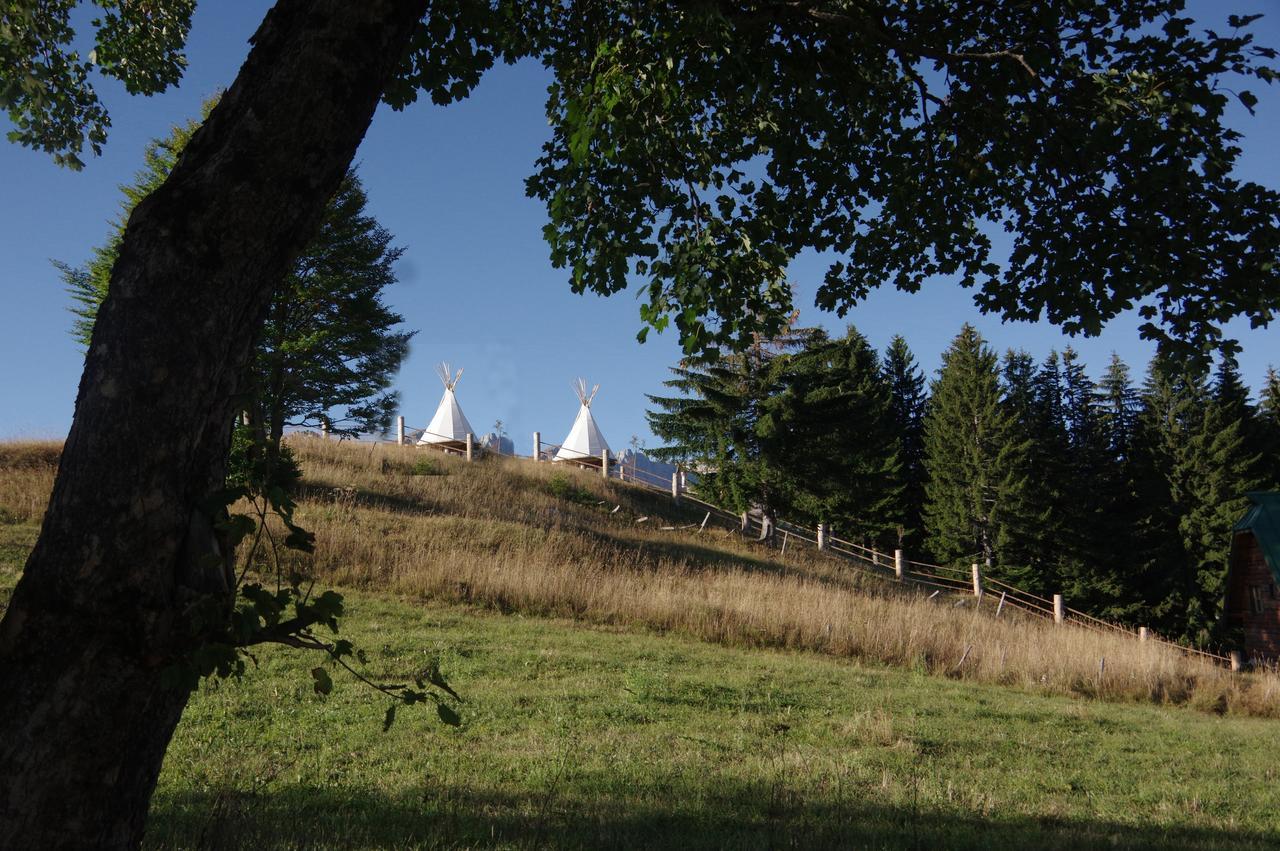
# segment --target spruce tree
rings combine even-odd
[[[1262,436],[1262,473],[1267,489],[1280,489],[1280,376],[1273,367],[1268,367],[1259,397],[1258,413],[1259,419],[1259,429]]]
[[[1099,386],[1102,415],[1102,424],[1111,459],[1123,463],[1128,461],[1132,454],[1138,427],[1138,420],[1141,404],[1138,392],[1133,386],[1129,367],[1113,352],[1107,369]]]
[[[742,491],[738,468],[760,452],[751,437],[754,432],[751,393],[754,382],[742,358],[729,357],[706,365],[684,363],[671,369],[673,376],[663,384],[680,395],[666,396],[648,395],[652,407],[645,414],[651,429],[666,445],[649,450],[648,454],[659,459],[688,466],[699,471],[698,490],[717,504],[742,510],[750,503],[750,496]]]
[[[1155,554],[1163,549],[1160,527],[1151,527],[1150,502],[1159,489],[1141,487],[1138,478],[1142,466],[1136,456],[1141,455],[1139,421],[1142,405],[1138,392],[1133,386],[1129,367],[1114,352],[1098,386],[1101,442],[1105,449],[1104,477],[1095,498],[1105,507],[1099,525],[1102,538],[1101,558],[1114,582],[1115,597],[1096,613],[1129,621],[1148,621],[1150,588],[1156,583],[1148,569],[1158,563]]]
[[[890,416],[898,442],[901,464],[904,505],[898,544],[910,551],[921,547],[923,540],[923,512],[926,479],[924,441],[924,423],[928,400],[926,380],[904,338],[895,334],[885,352],[883,370],[890,394]]]
[[[1061,589],[1059,562],[1063,546],[1061,490],[1065,430],[1061,420],[1060,379],[1057,369],[1058,357],[1055,351],[1038,371],[1028,352],[1008,350],[1003,361],[1002,403],[1009,416],[1010,439],[1016,441],[1021,450],[1010,453],[1002,497],[998,538],[1001,572],[1011,581],[1036,593],[1045,594]]]
[[[980,560],[1001,570],[997,549],[1001,519],[1017,510],[1001,505],[1002,499],[1026,484],[1017,478],[1024,468],[1020,458],[1025,449],[1012,426],[1012,417],[1002,400],[997,357],[973,327],[966,324],[943,356],[943,364],[931,388],[930,403],[925,422],[926,467],[929,473],[924,514],[927,546],[934,556],[945,561]]]
[[[1112,461],[1101,394],[1074,350],[1068,346],[1062,353],[1062,412],[1066,435],[1066,452],[1063,465],[1061,527],[1063,536],[1060,569],[1063,591],[1082,609],[1099,614],[1114,614],[1122,604],[1123,589],[1113,542],[1125,531],[1111,524],[1117,465]]]
[[[686,362],[672,369],[674,377],[663,383],[680,395],[647,397],[653,407],[645,414],[652,430],[666,445],[649,451],[655,458],[686,463],[700,471],[698,488],[717,504],[740,511],[758,507],[771,516],[787,510],[792,489],[783,437],[772,420],[764,419],[767,400],[779,393],[787,354],[822,336],[821,330],[789,327],[782,335],[758,339],[744,352],[728,354],[708,363]]]
[[[1258,484],[1249,478],[1254,460],[1247,452],[1239,421],[1214,402],[1205,370],[1159,359],[1153,361],[1143,393],[1142,440],[1146,456],[1141,463],[1146,524],[1156,543],[1147,552],[1152,561],[1145,568],[1154,585],[1146,589],[1150,610],[1159,627],[1180,639],[1201,644],[1209,642],[1220,628],[1231,527],[1246,507],[1245,492]]]
[[[876,352],[856,329],[850,327],[844,337],[834,340],[816,336],[804,349],[786,357],[778,381],[778,392],[764,403],[760,427],[762,435],[779,442],[783,467],[789,475],[788,502],[796,518],[810,524],[822,522],[840,536],[886,549],[896,545],[905,510],[900,448],[891,412],[891,395]]]
[[[386,431],[398,404],[398,394],[389,389],[414,333],[395,330],[404,318],[387,307],[382,300],[383,291],[397,280],[393,267],[404,251],[391,245],[393,236],[367,212],[368,200],[357,174],[349,170],[326,207],[319,230],[296,259],[288,276],[277,287],[256,348],[254,362],[242,381],[243,408],[251,420],[251,429],[273,454],[278,451],[285,426],[325,426],[339,434]],[[73,336],[87,348],[130,213],[139,202],[164,182],[201,122],[193,121],[173,127],[168,136],[150,141],[144,150],[144,164],[132,183],[121,187],[122,205],[106,242],[92,249],[88,262],[79,268],[55,262],[74,303]],[[202,117],[207,116],[217,100],[205,102]]]
[[[1262,483],[1269,478],[1265,458],[1267,452],[1266,429],[1259,409],[1251,402],[1249,388],[1244,384],[1235,356],[1226,353],[1219,360],[1212,384],[1212,401],[1225,421],[1238,422],[1245,456],[1241,463],[1245,466],[1238,471],[1242,481]]]

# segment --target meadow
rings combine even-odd
[[[307,482],[299,520],[318,535],[318,552],[305,566],[349,599],[344,634],[369,651],[369,675],[395,681],[436,655],[463,698],[461,728],[445,727],[427,707],[404,707],[388,732],[381,730],[385,701],[346,677],[328,698],[314,694],[308,672],[317,660],[286,649],[266,649],[242,681],[208,683],[194,696],[170,749],[156,795],[147,840],[149,847],[682,847],[1266,848],[1280,837],[1280,730],[1274,674],[1234,675],[1150,644],[981,611],[865,579],[817,553],[764,549],[722,528],[663,530],[703,519],[691,506],[675,511],[659,496],[546,465],[492,458],[474,463],[395,447],[295,441]],[[56,445],[0,446],[0,601],[6,597],[33,542],[57,457]]]

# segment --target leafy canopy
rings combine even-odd
[[[52,154],[56,163],[78,169],[84,165],[81,157],[86,141],[94,154],[100,154],[111,122],[90,80],[94,67],[105,76],[120,80],[131,94],[155,94],[178,82],[186,65],[183,50],[196,0],[167,0],[141,3],[124,0],[96,0],[93,4],[94,48],[84,57],[72,45],[75,34],[70,19],[80,0],[9,0],[0,6],[0,109],[4,109],[13,125],[7,139]]]
[[[463,98],[497,58],[537,57],[555,73],[547,104],[552,133],[527,190],[547,204],[552,261],[568,271],[573,290],[611,293],[639,284],[646,329],[676,325],[687,353],[705,353],[780,332],[793,306],[785,268],[803,250],[829,252],[833,259],[817,298],[819,306],[845,312],[884,282],[914,292],[929,276],[949,276],[971,289],[980,308],[1013,319],[1047,319],[1071,333],[1098,334],[1106,321],[1129,308],[1140,311],[1143,335],[1184,354],[1239,347],[1223,336],[1222,324],[1241,315],[1258,327],[1270,323],[1280,302],[1280,192],[1233,176],[1240,135],[1222,123],[1231,96],[1251,110],[1259,102],[1250,85],[1275,81],[1276,50],[1255,44],[1248,27],[1259,16],[1227,16],[1225,30],[1201,29],[1184,14],[1184,0],[1054,0],[998,4],[956,0],[745,2],[730,0],[523,3],[440,0],[431,4],[384,99],[399,109],[425,90],[436,104]],[[97,52],[86,61],[71,47],[70,0],[16,0],[0,12],[0,97],[16,129],[10,136],[75,167],[86,138],[96,152],[105,138],[108,119],[88,80],[93,64],[139,93],[157,92],[178,79],[192,1],[98,2]],[[1008,234],[1008,255],[991,234]]]
[[[1136,306],[1145,336],[1192,351],[1223,341],[1220,324],[1240,314],[1264,326],[1280,304],[1280,193],[1233,177],[1240,135],[1222,123],[1232,93],[1250,110],[1257,102],[1248,84],[1275,81],[1274,50],[1254,44],[1247,28],[1257,16],[1228,18],[1228,32],[1198,31],[1178,0],[1056,0],[1031,3],[925,2],[724,2],[551,5],[547,14],[560,17],[543,55],[556,74],[548,107],[554,129],[528,190],[547,203],[552,260],[569,271],[574,289],[612,293],[642,280],[648,292],[641,316],[658,329],[672,316],[689,353],[772,332],[791,311],[792,290],[783,277],[789,260],[808,248],[834,257],[817,297],[819,306],[844,312],[884,282],[915,292],[928,277],[943,274],[974,290],[978,306],[1011,319],[1047,319],[1071,333],[1097,334],[1108,319]],[[1010,235],[1007,259],[990,236],[1001,230]]]

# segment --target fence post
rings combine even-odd
[[[819,523],[817,526],[817,550],[825,550],[826,546],[826,531],[825,524]]]
[[[1143,626],[1139,628],[1139,638],[1140,642],[1146,642],[1149,638],[1149,631],[1147,627]]]
[[[895,549],[894,556],[894,560],[895,578],[899,581],[904,580],[905,568],[905,555],[903,549]]]
[[[973,563],[971,567],[972,569],[972,583],[974,596],[981,598],[983,594],[982,577],[979,563]]]
[[[466,447],[465,451],[466,459],[470,463],[473,459],[473,435],[469,433],[466,436]]]
[[[535,462],[541,461],[541,447],[540,432],[534,430],[533,435],[533,458]]]
[[[1064,621],[1065,609],[1062,594],[1053,594],[1053,610],[1054,622],[1061,625]]]
[[[397,445],[404,445],[405,441],[405,420],[402,415],[397,417]]]
[[[1240,651],[1236,650],[1232,650],[1229,654],[1230,662],[1230,670],[1233,672],[1239,672],[1242,668],[1242,655]]]
[[[607,449],[601,451],[602,473],[602,477],[608,479],[609,461],[609,454]]]
[[[676,504],[680,503],[681,494],[682,490],[679,470],[678,469],[672,473],[671,482],[671,493],[673,500]]]
[[[321,418],[321,432],[324,439],[329,439],[329,423],[327,418]]]

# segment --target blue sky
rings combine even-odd
[[[633,435],[653,446],[644,418],[645,393],[660,392],[666,369],[681,356],[672,334],[652,335],[644,346],[635,342],[639,305],[631,292],[605,298],[570,294],[564,274],[551,268],[540,232],[546,218],[542,205],[524,196],[524,181],[548,132],[543,106],[548,77],[536,64],[494,68],[469,100],[443,109],[422,102],[399,114],[381,107],[357,156],[373,213],[407,249],[388,300],[418,334],[397,383],[408,424],[425,427],[442,393],[433,365],[443,360],[466,369],[457,395],[474,428],[484,433],[499,419],[525,453],[535,429],[557,442],[569,431],[577,406],[570,384],[579,375],[603,386],[592,409],[614,450],[625,448]],[[0,437],[62,437],[69,428],[83,356],[70,336],[69,301],[49,260],[80,263],[104,237],[119,205],[119,189],[140,167],[144,143],[198,113],[202,99],[230,83],[248,51],[247,42],[269,2],[200,3],[188,45],[189,70],[179,88],[153,98],[131,98],[109,82],[99,86],[114,120],[106,151],[79,173],[58,169],[43,155],[0,142]],[[819,257],[798,257],[790,270],[803,325],[821,324],[838,331],[850,320],[881,350],[895,332],[903,334],[928,374],[963,321],[973,322],[996,348],[1025,348],[1038,357],[1071,343],[1097,375],[1114,349],[1140,373],[1152,348],[1138,339],[1134,317],[1120,317],[1099,338],[1070,340],[1046,324],[1006,324],[978,313],[969,294],[946,280],[932,281],[916,296],[882,289],[843,319],[813,308],[813,297],[826,266]],[[1240,175],[1273,187],[1280,183],[1280,91],[1253,86],[1261,101],[1256,118],[1235,107],[1229,120],[1245,134]],[[1244,379],[1256,387],[1269,363],[1280,365],[1276,331],[1252,331],[1238,322]],[[1259,42],[1280,46],[1280,13],[1255,24]],[[1226,19],[1208,3],[1191,5],[1206,23]],[[1240,13],[1270,7],[1269,1],[1255,0],[1232,8]]]

